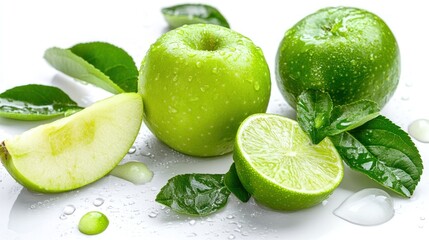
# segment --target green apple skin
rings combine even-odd
[[[279,46],[276,58],[276,77],[279,88],[285,99],[292,107],[296,108],[297,97],[306,89],[318,89],[328,92],[336,105],[342,105],[362,99],[368,99],[377,102],[381,108],[386,104],[393,94],[399,82],[400,70],[400,54],[398,45],[392,32],[382,19],[372,13],[361,9],[346,7],[331,7],[322,9],[304,18],[286,32]]]
[[[220,26],[207,24],[195,24],[184,26],[163,34],[150,48],[141,64],[138,89],[143,98],[145,108],[144,121],[157,138],[175,150],[188,155],[203,157],[208,157],[221,155],[231,152],[236,132],[241,122],[249,115],[266,111],[270,96],[271,87],[270,72],[262,51],[249,39],[236,32]]]
[[[100,101],[70,116],[31,129],[17,136],[7,139],[0,144],[0,159],[5,168],[16,181],[28,189],[36,192],[51,193],[69,191],[89,184],[101,178],[107,174],[121,161],[135,141],[142,123],[143,113],[143,103],[140,95],[136,93],[122,93]]]

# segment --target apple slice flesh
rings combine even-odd
[[[41,192],[60,192],[75,189],[96,181],[110,172],[125,156],[137,137],[143,119],[143,105],[141,96],[136,93],[123,93],[100,101],[73,115],[29,130],[18,136],[7,140],[0,144],[0,157],[4,165],[11,175],[21,184],[31,190]]]

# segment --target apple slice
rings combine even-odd
[[[31,129],[16,137],[6,140],[0,144],[0,157],[3,164],[15,180],[30,190],[41,192],[60,192],[75,189],[96,181],[110,172],[125,156],[137,137],[142,122],[143,112],[143,105],[141,96],[136,93],[123,93],[100,101],[85,109],[71,116]]]

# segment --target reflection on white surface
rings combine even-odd
[[[367,188],[355,193],[346,199],[333,213],[337,216],[343,219],[352,223],[367,226],[372,226],[381,224],[386,222],[393,218],[395,212],[394,207],[393,201],[389,194],[382,190],[375,188]]]

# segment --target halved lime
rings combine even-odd
[[[244,187],[260,203],[274,209],[285,210],[297,210],[313,206],[325,200],[341,182],[343,175],[343,165],[340,157],[331,141],[327,137],[317,145],[312,144],[310,139],[301,129],[297,122],[282,116],[270,114],[255,114],[247,118],[241,125],[237,133],[233,157],[236,164],[237,173]]]

